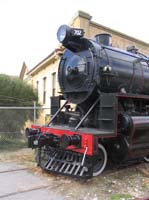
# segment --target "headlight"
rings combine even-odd
[[[61,25],[63,26],[60,26],[57,32],[57,37],[58,41],[64,45],[64,46],[67,45],[68,42],[71,41],[76,40],[74,39],[83,37],[84,33],[84,30],[83,29],[73,28],[70,27],[66,25]]]
[[[63,43],[67,38],[69,36],[69,32],[70,28],[66,25],[61,25],[63,26],[60,26],[57,32],[57,37],[59,42]]]

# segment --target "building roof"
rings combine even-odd
[[[23,62],[23,63],[19,77],[19,78],[23,80],[25,75],[26,74],[28,70],[27,66],[25,62]]]
[[[29,71],[28,72],[27,74],[29,74],[27,75],[31,74],[40,67],[40,65],[44,63],[45,62],[54,55],[55,51],[52,52],[45,58],[41,61],[34,67]]]
[[[34,75],[32,74],[36,73],[47,66],[51,63],[55,61],[63,54],[64,48],[61,44],[53,51],[45,58],[41,61],[34,67],[29,71],[28,71],[27,75]]]

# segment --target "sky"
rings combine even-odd
[[[92,17],[92,21],[93,21],[116,30],[124,33],[149,43],[149,26],[148,22],[149,18],[149,0],[79,0],[0,0],[0,73],[11,75],[19,75],[20,73],[23,62],[25,62],[28,68],[31,69],[52,52],[57,47],[58,43],[56,36],[57,31],[60,25],[65,24],[69,24],[76,12],[79,10],[89,13]]]

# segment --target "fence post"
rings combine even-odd
[[[34,125],[36,122],[36,101],[34,101]]]

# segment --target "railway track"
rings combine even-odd
[[[32,199],[36,199],[37,200],[42,198],[42,194],[44,194],[44,199],[53,199],[52,195],[56,195],[51,192],[51,190],[61,186],[62,182],[55,185],[50,186],[46,180],[34,174],[29,172],[32,168],[24,167],[20,166],[15,163],[9,163],[5,162],[7,163],[0,163],[0,199],[9,200]],[[55,199],[61,200],[62,198],[55,196]]]
[[[49,187],[48,184],[47,186],[43,186],[31,188],[32,189],[23,190],[16,192],[9,193],[5,195],[0,195],[0,199],[3,199],[11,196],[15,196],[16,195],[25,193],[38,190],[44,189]]]
[[[0,171],[0,174],[4,173],[8,173],[20,171],[29,170],[31,168],[22,168],[18,169],[14,169],[8,170]]]

